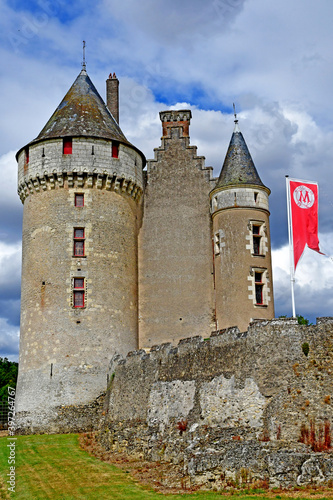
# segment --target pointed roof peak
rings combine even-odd
[[[114,140],[124,143],[130,144],[111,114],[87,73],[85,67],[83,67],[73,84],[57,108],[40,133],[33,142],[54,138],[86,136]]]
[[[234,105],[235,126],[221,172],[215,188],[231,186],[232,185],[256,185],[265,187],[260,178],[253,161],[243,136],[239,128],[238,121]]]

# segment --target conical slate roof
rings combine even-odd
[[[129,143],[119,127],[84,69],[80,73],[60,104],[37,137],[33,142],[54,138],[85,136],[103,138]]]
[[[236,123],[220,175],[215,188],[226,187],[230,185],[256,185],[265,187],[260,178],[257,171],[243,136],[238,127],[237,120]]]

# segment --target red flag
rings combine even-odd
[[[302,254],[306,245],[311,249],[321,253],[319,248],[318,229],[318,187],[317,183],[289,180],[290,188],[290,201],[291,217],[293,244],[294,260],[294,271]]]

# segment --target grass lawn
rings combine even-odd
[[[9,449],[6,445],[10,442],[7,437],[0,437],[0,492],[0,498],[7,498],[41,500],[51,499],[62,500],[82,499],[86,500],[95,499],[121,500],[125,499],[146,500],[160,499],[166,496],[172,500],[183,500],[187,499],[196,500],[220,500],[225,496],[219,493],[198,492],[190,494],[163,495],[143,486],[134,480],[129,474],[113,465],[101,461],[80,449],[77,435],[68,434],[66,435],[49,435],[17,436],[16,445],[16,488],[14,494],[8,494],[6,481],[8,477],[9,467],[8,463]],[[242,500],[254,498],[283,498],[283,495],[270,494],[252,495],[246,495],[242,492],[224,498]],[[315,498],[310,494],[307,498]],[[322,493],[321,498],[326,497]]]

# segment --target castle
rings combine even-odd
[[[261,181],[236,120],[230,143],[219,179],[212,177],[212,167],[205,167],[205,160],[190,143],[189,131],[191,116],[190,110],[172,110],[160,112],[162,131],[161,146],[155,149],[154,159],[146,161],[142,152],[128,141],[119,126],[119,82],[114,73],[106,80],[107,106],[99,95],[83,66],[79,75],[37,138],[18,151],[18,192],[24,206],[20,357],[16,407],[19,427],[30,431],[41,429],[53,432],[56,408],[72,405],[86,405],[105,391],[108,363],[115,353],[125,355],[131,351],[167,342],[177,343],[181,339],[195,335],[209,336],[211,332],[234,326],[244,332],[253,319],[269,320],[274,316],[268,198],[270,191]]]

